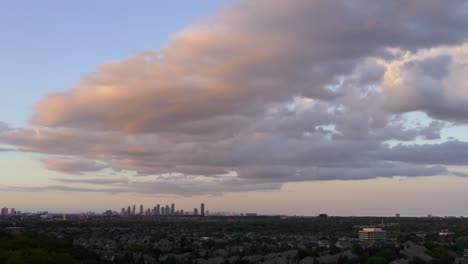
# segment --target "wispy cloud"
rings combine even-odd
[[[65,183],[74,183],[83,184],[102,185],[121,185],[128,184],[129,182],[128,178],[52,178],[49,180]]]

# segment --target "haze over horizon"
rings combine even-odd
[[[468,126],[468,2],[461,0],[405,0],[377,2],[366,0],[235,0],[202,0],[190,5],[185,1],[82,1],[75,3],[47,0],[40,3],[5,3],[0,11],[0,30],[3,34],[0,44],[0,101],[2,108],[0,115],[0,206],[14,207],[24,211],[44,210],[66,212],[116,210],[131,204],[150,206],[174,202],[181,208],[191,209],[203,201],[209,210],[299,215],[392,215],[399,212],[402,216],[442,215],[468,216]]]

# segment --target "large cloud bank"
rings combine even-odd
[[[400,0],[392,1],[336,0],[319,1],[301,0],[243,0],[180,33],[161,52],[144,52],[121,61],[103,64],[76,86],[65,92],[52,93],[38,103],[29,126],[16,130],[0,124],[0,141],[19,150],[45,154],[43,160],[47,169],[81,175],[73,179],[55,179],[66,185],[48,187],[61,190],[87,190],[80,187],[72,187],[74,183],[96,184],[103,187],[91,191],[192,194],[220,194],[224,192],[279,189],[287,181],[350,180],[400,176],[464,175],[450,170],[448,166],[468,166],[468,143],[453,140],[440,141],[440,132],[444,127],[468,122],[468,29],[468,3],[463,0]],[[82,176],[104,172],[117,175],[115,180],[89,179]],[[122,174],[134,172],[132,180],[123,179]],[[418,121],[412,115],[424,116]]]

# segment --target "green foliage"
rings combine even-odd
[[[39,235],[31,233],[21,234],[22,235],[11,236],[7,234],[0,234],[0,263],[11,264],[60,264],[64,263],[75,264],[87,264],[100,263],[97,257],[86,250],[82,248],[73,246],[70,240],[62,239],[49,235]]]
[[[354,254],[359,256],[363,255],[364,251],[364,249],[358,244],[354,244],[352,247],[352,253],[354,253]]]
[[[468,249],[468,236],[461,236],[463,237],[459,237],[456,241],[456,243],[458,250],[463,251],[464,249]]]
[[[409,262],[409,264],[423,264],[428,263],[423,260],[417,257],[413,257]]]
[[[387,260],[387,262],[391,262],[393,260],[398,258],[399,254],[399,253],[398,249],[391,247],[381,248],[378,252],[376,252],[375,256],[383,258]]]
[[[374,256],[369,258],[368,259],[365,263],[368,264],[387,264],[388,262],[385,258],[381,257]]]
[[[449,249],[448,249],[444,247],[435,247],[431,250],[430,255],[435,258],[434,259],[432,262],[434,264],[443,264],[454,263],[455,259],[456,258],[452,255],[450,253]]]

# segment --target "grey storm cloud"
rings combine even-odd
[[[320,1],[298,0],[241,0],[179,33],[167,46],[158,52],[150,51],[135,55],[121,61],[106,63],[69,90],[51,93],[37,103],[30,123],[24,127],[13,129],[0,123],[0,142],[25,151],[44,154],[42,161],[47,169],[74,174],[80,174],[80,178],[53,178],[64,185],[37,187],[50,190],[157,193],[187,195],[278,189],[286,182],[328,180],[355,180],[401,176],[463,175],[448,168],[453,165],[461,166],[468,165],[468,160],[460,156],[468,152],[468,143],[454,141],[437,144],[413,144],[419,140],[440,140],[442,130],[449,125],[465,124],[468,116],[467,62],[468,58],[468,2],[460,0],[447,1],[437,0],[403,0],[379,2],[360,0],[336,0]],[[410,115],[413,111],[423,113],[427,122],[414,123]],[[119,176],[104,179],[91,177],[93,173],[111,172]],[[125,183],[120,174],[135,173]],[[67,186],[74,184],[97,185],[89,188]]]

